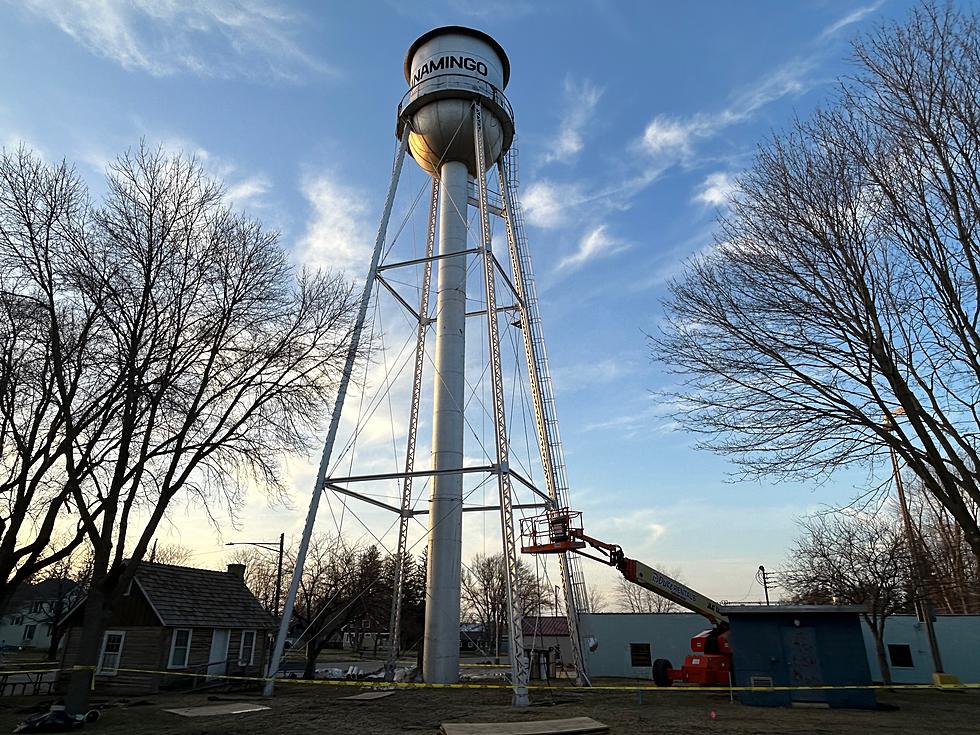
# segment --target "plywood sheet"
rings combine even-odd
[[[184,717],[199,717],[240,714],[261,711],[271,709],[267,706],[253,703],[243,702],[238,703],[225,703],[195,707],[167,709],[163,710]]]
[[[444,723],[441,728],[443,735],[595,735],[608,732],[608,726],[591,718],[585,717],[577,717],[568,719],[515,722],[478,723]]]
[[[395,693],[394,690],[388,690],[384,691],[373,691],[351,696],[341,697],[340,700],[357,701],[371,701],[387,697]]]

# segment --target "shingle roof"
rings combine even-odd
[[[136,581],[165,626],[272,629],[276,626],[273,618],[266,612],[238,576],[228,572],[142,562],[136,574]]]
[[[523,619],[523,632],[525,636],[530,636],[534,635],[543,636],[569,636],[568,619],[563,616],[525,616]]]

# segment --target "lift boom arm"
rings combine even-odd
[[[601,541],[584,533],[581,524],[581,513],[563,508],[548,511],[545,515],[522,521],[522,538],[528,541],[521,546],[524,553],[549,553],[574,552],[608,565],[616,567],[628,581],[642,587],[708,619],[714,625],[727,627],[729,620],[722,612],[719,604],[663,573],[643,563],[625,556],[620,546]],[[587,546],[597,550],[603,555],[594,555],[583,551]]]

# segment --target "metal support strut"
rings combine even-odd
[[[297,552],[295,567],[285,601],[274,647],[267,671],[267,680],[262,693],[270,697],[274,691],[274,678],[282,658],[305,560],[315,523],[320,498],[326,486],[329,467],[348,387],[358,359],[361,337],[385,240],[396,191],[408,144],[409,127],[405,126],[393,164],[391,177],[371,260],[346,356],[345,366],[338,387],[337,395],[321,457],[302,536]]]
[[[495,265],[491,247],[492,236],[486,177],[487,172],[481,104],[477,101],[473,106],[474,142],[477,160],[477,176],[483,269],[485,282],[490,366],[497,455],[501,526],[506,569],[507,604],[509,615],[509,655],[511,667],[514,706],[528,706],[529,663],[524,654],[522,604],[518,583],[518,563],[512,503],[512,490],[509,469],[509,449],[506,431],[506,410],[500,354],[500,340],[495,288]]]
[[[550,423],[547,407],[549,398],[553,408],[547,360],[543,353],[544,348],[529,255],[526,250],[521,224],[515,212],[518,206],[514,195],[516,187],[509,177],[510,172],[502,155],[497,163],[500,194],[504,221],[508,240],[514,286],[520,306],[521,328],[535,419],[536,433],[546,485],[552,508],[565,507],[568,501],[555,462],[561,462],[561,445],[557,433],[557,417],[552,415]],[[577,685],[589,686],[579,631],[578,610],[573,575],[575,561],[567,553],[560,553],[558,558]]]

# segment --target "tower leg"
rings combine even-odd
[[[509,446],[506,429],[506,412],[500,351],[499,323],[495,289],[495,263],[492,255],[487,184],[487,165],[485,152],[481,105],[477,102],[473,107],[474,129],[474,147],[477,153],[477,176],[481,230],[481,246],[484,275],[490,363],[490,376],[492,385],[495,435],[498,470],[498,484],[505,569],[510,659],[513,691],[513,706],[528,706],[529,663],[525,655],[523,636],[523,606],[519,586],[519,572],[513,515],[511,478],[509,471]]]
[[[462,522],[462,474],[446,474],[433,477],[429,514],[429,543],[423,663],[423,676],[427,683],[452,683],[458,681],[459,671],[461,550]],[[433,470],[460,469],[463,463],[465,383],[464,379],[467,257],[462,253],[453,257],[442,257],[438,262],[433,430]],[[466,223],[468,172],[465,163],[447,162],[441,165],[439,195],[439,256],[462,252],[467,247],[467,228]]]

